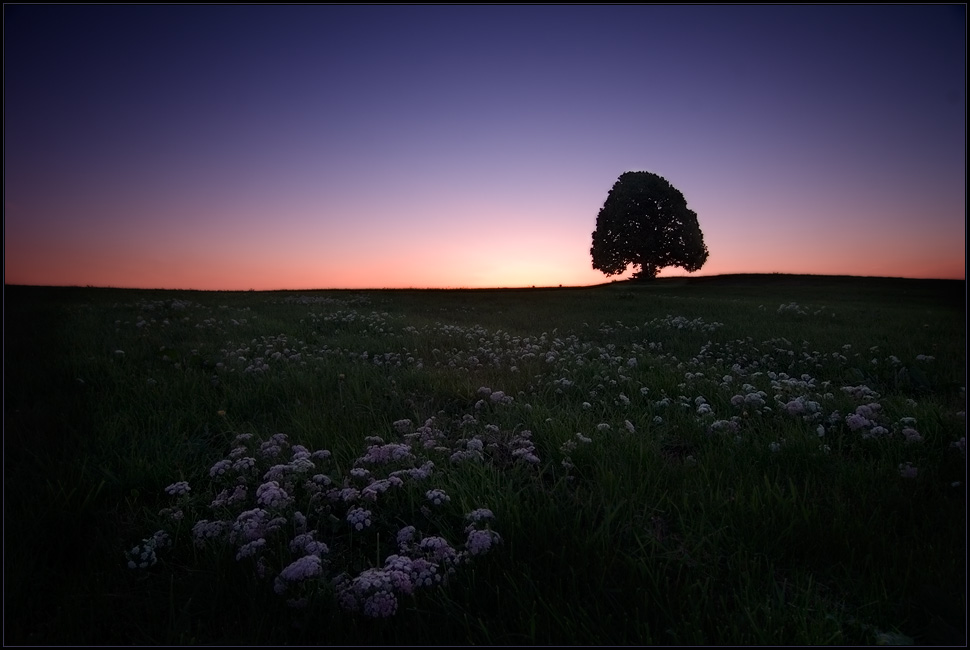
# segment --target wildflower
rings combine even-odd
[[[370,596],[364,601],[363,612],[367,617],[376,618],[389,617],[396,613],[398,605],[395,595],[390,591],[382,590]]]
[[[425,496],[432,504],[438,506],[451,501],[449,496],[441,489],[433,489],[427,491]]]
[[[352,502],[357,500],[360,496],[360,491],[355,488],[348,487],[341,489],[338,493],[339,499],[346,503]]]
[[[181,521],[184,517],[184,513],[181,509],[176,507],[177,508],[165,508],[159,511],[159,516],[165,517],[173,521]]]
[[[284,507],[289,504],[292,500],[286,492],[279,485],[277,481],[269,481],[259,486],[256,491],[257,503],[267,507]]]
[[[373,618],[380,618],[392,616],[397,611],[397,600],[394,594],[395,581],[399,578],[397,570],[367,569],[351,581],[346,575],[342,576],[335,581],[338,601],[345,610],[353,611],[362,610],[365,616]]]
[[[165,492],[173,496],[181,496],[187,494],[191,489],[187,481],[180,481],[170,485],[165,488]]]
[[[238,562],[245,558],[254,556],[258,551],[266,545],[266,538],[259,538],[247,543],[242,546],[237,553],[236,558]]]
[[[229,493],[228,489],[224,489],[216,496],[210,504],[210,508],[219,508],[225,506],[229,497]]]
[[[494,515],[491,510],[484,508],[480,508],[469,512],[465,518],[475,523],[477,523],[488,520],[494,519]]]
[[[209,473],[210,477],[215,477],[224,475],[232,466],[232,462],[228,460],[220,460],[210,469]]]
[[[857,406],[855,413],[866,418],[874,418],[877,412],[881,410],[881,405],[877,403],[870,403],[868,404]]]
[[[355,530],[360,531],[370,526],[372,522],[371,518],[372,514],[371,512],[362,508],[352,508],[347,515],[347,520]]]
[[[227,457],[232,460],[236,460],[244,456],[249,450],[244,446],[237,446],[230,451]]]
[[[442,581],[442,577],[438,570],[438,566],[432,562],[424,558],[413,558],[411,565],[411,578],[415,586],[432,586]]]
[[[423,539],[418,543],[418,548],[429,556],[429,558],[435,562],[446,564],[454,564],[457,560],[457,553],[447,540],[441,537],[435,536],[431,536]]]
[[[263,481],[280,481],[284,479],[291,468],[289,464],[278,464],[271,467],[263,476]]]
[[[732,432],[737,432],[739,428],[738,424],[734,421],[730,420],[717,420],[710,425],[710,430],[714,432],[721,431]]]
[[[756,392],[748,392],[743,398],[744,405],[751,406],[755,408],[759,408],[765,406],[764,398],[767,395],[762,391],[758,391]],[[734,403],[733,397],[731,402]]]
[[[268,512],[260,508],[256,508],[242,512],[233,523],[230,533],[230,542],[244,544],[269,534],[279,528],[280,524],[279,518],[271,519]]]
[[[272,458],[278,456],[281,451],[281,447],[275,444],[271,441],[267,441],[261,444],[260,451],[261,455],[265,458]]]
[[[228,497],[226,500],[226,505],[229,505],[246,501],[248,494],[248,489],[246,485],[239,484],[235,486],[232,493]]]
[[[227,522],[221,521],[211,521],[202,519],[193,526],[192,531],[197,546],[202,546],[206,540],[221,537],[227,528]]]
[[[907,462],[899,465],[899,472],[901,477],[906,478],[916,478],[917,476],[918,468],[912,466],[910,462]]]
[[[411,578],[411,574],[413,562],[412,558],[395,554],[386,557],[384,569],[388,576],[391,584],[394,590],[407,595],[412,595],[415,586]]]
[[[789,415],[799,415],[805,412],[805,406],[803,400],[799,398],[790,401],[784,405],[785,410],[787,411]]]
[[[598,431],[607,431],[611,428],[609,424],[605,423],[601,423],[596,425],[598,426],[596,427]]]
[[[402,550],[407,548],[413,541],[416,534],[416,530],[414,526],[407,526],[400,529],[396,537],[398,545]]]
[[[535,465],[541,462],[540,458],[534,454],[534,448],[520,448],[512,450],[512,456],[529,464]]]
[[[922,438],[918,431],[915,428],[907,427],[902,429],[901,433],[905,438],[907,442],[921,442]]]
[[[422,464],[422,466],[418,468],[412,468],[407,470],[403,470],[403,473],[412,478],[417,479],[426,479],[432,474],[435,466],[433,462],[429,460]],[[398,472],[394,472],[390,475],[393,477],[399,474]]]
[[[256,459],[251,457],[244,457],[236,460],[232,465],[232,469],[236,472],[242,474],[256,467]]]
[[[501,539],[499,535],[489,530],[473,530],[468,533],[466,544],[466,548],[471,555],[483,555],[495,544],[500,543]]]
[[[285,593],[288,587],[295,583],[318,577],[323,574],[322,560],[316,555],[306,555],[296,560],[283,569],[275,582],[274,589],[279,595]]]
[[[315,539],[315,531],[310,532],[297,535],[289,544],[290,551],[295,554],[321,556],[329,553],[329,549],[326,544]]]
[[[374,481],[365,487],[361,492],[361,497],[365,500],[375,502],[380,494],[384,493],[393,486],[400,487],[404,483],[399,477],[392,477],[388,479],[382,479]]]
[[[391,443],[387,444],[377,444],[370,446],[364,456],[358,459],[359,463],[384,464],[396,461],[410,460],[414,458],[411,452],[411,446],[404,444]]]
[[[134,547],[127,553],[128,561],[127,565],[131,569],[146,569],[157,563],[157,558],[153,547],[146,544]]]
[[[635,433],[636,431],[635,427],[629,420],[625,420],[624,423],[626,429],[631,433]]]
[[[844,386],[841,390],[856,399],[878,399],[880,395],[867,386],[863,385],[857,386]]]
[[[165,531],[159,530],[152,537],[143,539],[141,544],[134,547],[127,552],[128,562],[127,564],[130,569],[146,569],[157,563],[156,549],[170,545],[171,541],[169,536]]]

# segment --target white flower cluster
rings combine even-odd
[[[141,544],[135,546],[128,550],[126,554],[128,560],[127,564],[130,569],[146,569],[156,564],[157,560],[156,550],[171,545],[171,538],[165,531],[159,530],[152,536],[142,540]]]

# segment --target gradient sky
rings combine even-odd
[[[966,278],[966,5],[804,6],[378,6],[4,5],[4,234],[6,283],[157,288],[268,289],[590,285],[614,279],[592,269],[589,250],[597,214],[620,173],[642,169],[662,175],[682,192],[699,220],[711,257],[699,274],[790,273]],[[672,267],[660,275],[685,275]]]

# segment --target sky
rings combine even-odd
[[[660,276],[778,273],[966,279],[966,5],[768,6],[552,5],[358,6],[4,5],[4,284],[230,290],[586,286],[623,278],[593,270],[590,249],[596,217],[616,179],[627,170],[656,172],[681,191],[698,219],[710,256],[695,274],[670,266]]]

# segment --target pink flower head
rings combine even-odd
[[[321,576],[323,572],[322,560],[316,555],[306,555],[296,560],[283,569],[276,580],[274,588],[278,594],[283,594],[290,585]]]
[[[488,552],[494,544],[498,543],[502,540],[499,535],[489,530],[473,530],[468,533],[466,544],[466,548],[471,555],[482,555]]]

